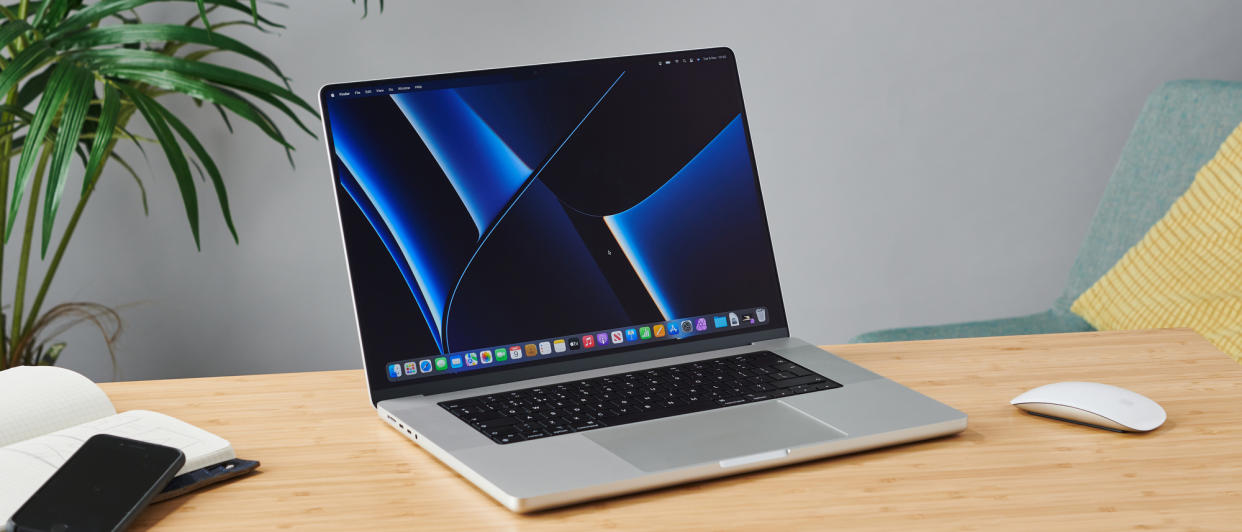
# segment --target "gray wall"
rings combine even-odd
[[[288,69],[297,92],[312,102],[321,83],[726,45],[737,55],[793,333],[818,343],[836,343],[869,329],[1013,315],[1043,310],[1058,295],[1098,199],[1146,94],[1164,81],[1183,77],[1242,79],[1242,2],[1067,1],[615,2],[387,2],[386,13],[360,20],[361,8],[342,0],[320,0],[268,11],[289,28],[269,37],[233,29]],[[122,380],[348,368],[360,363],[322,141],[295,135],[297,170],[250,125],[229,136],[212,110],[199,110],[183,102],[177,105],[216,155],[229,184],[242,243],[233,245],[207,188],[203,187],[203,250],[195,252],[173,181],[155,152],[146,171],[152,214],[142,217],[136,188],[125,174],[109,170],[85,217],[51,299],[83,299],[128,306],[119,357]],[[101,343],[89,329],[67,333],[64,364],[99,380],[113,377]]]

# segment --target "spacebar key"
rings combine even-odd
[[[605,421],[609,426],[613,426],[644,421],[661,418],[696,412],[704,410],[710,407],[709,405],[700,406],[694,405],[681,405],[673,407],[658,408],[636,413],[624,415],[606,419]]]
[[[812,374],[804,376],[772,381],[769,384],[778,388],[787,388],[801,385],[818,383],[826,381],[827,379],[821,376]]]

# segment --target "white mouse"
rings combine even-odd
[[[1123,432],[1147,432],[1160,426],[1168,419],[1165,410],[1154,401],[1144,396],[1126,389],[1110,385],[1090,382],[1062,382],[1041,386],[1023,393],[1011,400],[1011,404],[1021,409],[1037,415]]]

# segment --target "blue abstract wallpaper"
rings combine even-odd
[[[384,361],[452,352],[753,306],[772,308],[772,326],[783,326],[781,299],[733,61],[660,66],[647,57],[513,69],[427,80],[417,90],[324,100],[342,222],[364,349],[372,373],[382,373]]]

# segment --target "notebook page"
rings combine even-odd
[[[0,521],[7,521],[10,516],[55,472],[56,468],[44,462],[30,459],[25,455],[0,447],[0,472],[3,472],[3,480],[0,484]]]
[[[27,499],[92,435],[104,433],[174,447],[182,450],[186,457],[185,465],[178,471],[178,475],[234,458],[235,454],[228,441],[202,429],[166,415],[144,410],[133,410],[16,443],[0,448],[0,471],[4,471],[4,487],[0,489],[0,518],[9,516]],[[10,467],[17,474],[10,476]]]
[[[86,377],[67,369],[51,366],[20,366],[0,371],[0,446],[16,442],[115,414],[115,409],[103,391]]]

